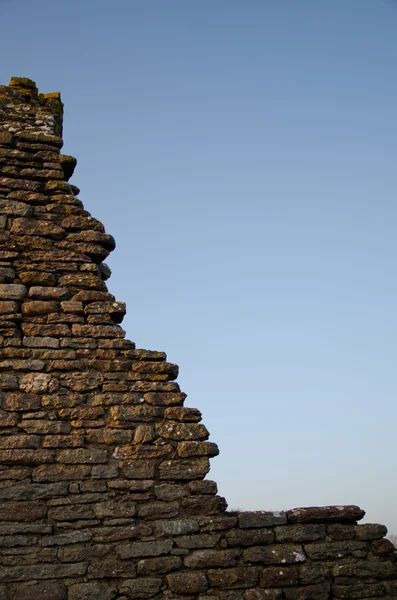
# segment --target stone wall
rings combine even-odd
[[[211,442],[198,410],[183,407],[185,397],[175,380],[179,369],[161,352],[137,350],[120,326],[126,307],[107,291],[108,268],[102,262],[116,245],[101,223],[84,210],[75,186],[69,184],[76,160],[61,154],[62,106],[59,94],[39,94],[32,80],[13,78],[8,87],[0,87],[0,501],[0,600],[119,600],[136,599],[265,600],[397,598],[396,555],[382,525],[356,524],[365,513],[356,506],[295,509],[287,512],[226,512],[226,501],[217,495],[217,485],[205,478],[209,470],[209,458],[218,454],[217,445]]]

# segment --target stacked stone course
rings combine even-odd
[[[287,512],[226,512],[226,501],[217,495],[216,483],[205,479],[209,469],[209,458],[219,454],[197,410],[183,406],[185,396],[175,381],[179,369],[161,352],[136,349],[120,326],[126,307],[108,292],[105,281],[111,273],[103,262],[115,246],[114,240],[80,203],[78,188],[68,183],[77,160],[61,154],[63,108],[59,94],[39,94],[34,81],[14,77],[8,86],[0,87],[0,458],[0,600],[128,600],[132,599],[217,600],[305,600],[397,598],[396,552],[382,525],[356,524],[365,513],[356,506],[295,509]]]

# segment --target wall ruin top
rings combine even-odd
[[[209,459],[219,454],[196,409],[184,407],[185,396],[176,382],[178,366],[167,362],[165,353],[136,349],[120,326],[126,309],[106,288],[109,271],[103,262],[116,244],[103,225],[84,209],[77,187],[68,183],[77,161],[60,153],[63,109],[59,94],[39,94],[34,81],[15,77],[0,91],[0,600],[124,600],[135,599],[266,600],[391,599],[397,597],[397,573],[395,548],[385,537],[386,528],[377,524],[357,524],[365,512],[356,506],[298,508],[285,512],[228,512],[225,500],[217,494],[216,483],[205,478],[209,471]]]

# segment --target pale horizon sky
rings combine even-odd
[[[302,506],[356,503],[367,511],[366,521],[387,524],[390,533],[397,533],[396,432],[397,281],[396,277],[397,177],[397,2],[383,0],[202,0],[198,2],[179,0],[0,0],[0,84],[7,84],[11,76],[26,76],[36,81],[41,92],[60,91],[65,105],[64,152],[77,157],[78,165],[72,181],[80,187],[83,204],[116,237],[117,247],[107,261],[114,273],[108,282],[109,291],[128,306],[123,326],[137,347],[165,350],[170,361],[180,365],[180,387],[189,395],[185,404],[199,408],[221,455],[213,460],[210,475],[232,508],[278,510]]]

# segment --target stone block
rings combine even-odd
[[[301,563],[307,560],[301,545],[284,544],[286,545],[271,545],[266,547],[258,546],[249,548],[243,552],[245,562],[262,564],[265,565],[273,565],[278,564],[283,565]]]
[[[168,584],[172,592],[183,594],[197,594],[206,592],[208,588],[208,584],[206,576],[204,572],[185,571],[178,573],[174,573],[167,576]]]
[[[25,316],[34,316],[47,315],[51,313],[56,313],[59,308],[59,304],[54,301],[43,301],[39,300],[35,301],[25,301],[22,305],[22,314]]]
[[[165,480],[184,480],[186,481],[196,479],[203,479],[210,469],[209,460],[206,458],[197,459],[189,460],[185,459],[164,461],[165,462],[160,463],[159,468],[160,479]]]
[[[325,539],[326,535],[326,526],[321,524],[303,524],[301,525],[288,525],[276,527],[274,530],[276,542],[307,542],[321,540]]]
[[[164,554],[169,554],[173,545],[173,540],[161,540],[163,541],[134,542],[125,544],[121,544],[116,547],[117,554],[121,559],[152,557]]]
[[[27,294],[27,289],[25,285],[19,284],[0,284],[0,300],[22,300]]]
[[[11,501],[9,502],[4,502],[0,503],[0,521],[17,522],[35,521],[44,518],[47,513],[45,502]]]
[[[127,594],[126,598],[129,600],[143,600],[155,596],[160,590],[162,582],[162,578],[148,577],[141,577],[131,580],[127,580],[122,583],[120,587],[120,593]],[[119,600],[122,600],[120,596]]]
[[[12,301],[0,301],[0,315],[10,315],[18,313],[19,309],[19,306],[16,302]]]
[[[8,132],[4,131],[0,131],[0,146],[13,146],[14,142],[14,139],[12,134]]]
[[[108,456],[107,450],[101,449],[88,449],[78,448],[76,449],[70,449],[60,450],[57,455],[57,462],[61,463],[70,464],[102,464],[107,462]]]
[[[263,570],[260,579],[260,586],[264,588],[296,586],[299,582],[299,569],[295,566],[283,566],[281,567],[268,567]]]
[[[84,583],[72,584],[68,589],[68,600],[114,600],[116,591],[116,587],[113,583],[97,582]]]
[[[211,588],[220,589],[251,588],[257,585],[259,578],[259,571],[257,567],[248,566],[244,567],[238,567],[227,569],[212,569],[208,571],[208,580]]]
[[[280,511],[254,511],[256,512],[245,511],[238,514],[239,526],[243,529],[259,528],[272,526],[277,525],[281,525],[287,522],[286,516],[284,512]]]
[[[239,546],[247,547],[248,546],[266,545],[274,543],[274,533],[272,529],[266,528],[256,528],[258,529],[248,530],[233,529],[227,532],[226,537],[227,545],[232,547]]]
[[[154,574],[165,573],[178,569],[182,567],[182,561],[180,557],[174,556],[163,556],[154,558],[143,559],[138,562],[137,569],[138,574],[143,575],[150,575]]]
[[[298,508],[287,511],[287,518],[289,523],[314,523],[318,522],[327,523],[331,522],[345,523],[354,522],[361,519],[365,514],[365,512],[357,506],[351,505],[344,506],[311,507],[303,508]]]
[[[374,540],[382,538],[387,535],[387,528],[383,525],[365,523],[367,524],[362,524],[355,526],[354,531],[356,540]]]
[[[193,569],[201,568],[234,567],[237,563],[240,556],[240,551],[236,550],[222,550],[202,549],[200,550],[196,550],[190,553],[191,554],[184,559],[184,566]]]
[[[64,583],[59,583],[43,582],[43,583],[27,585],[18,585],[18,589],[15,590],[14,600],[66,600],[67,596],[67,589]]]

